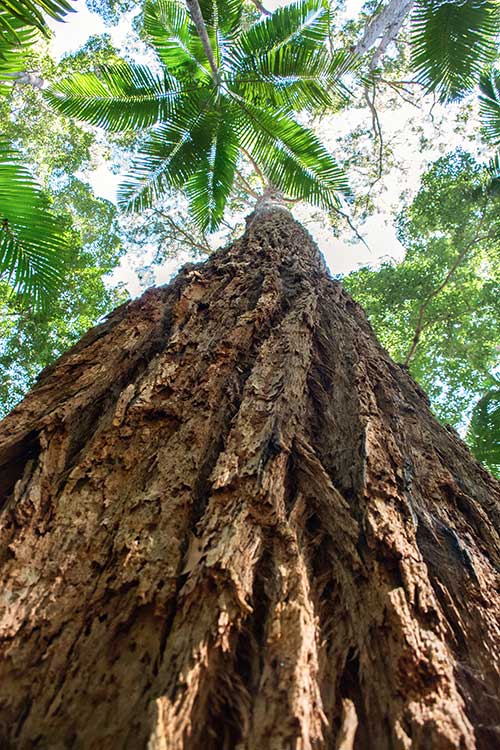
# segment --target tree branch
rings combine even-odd
[[[247,191],[250,195],[256,199],[258,199],[259,195],[258,194],[250,185],[244,176],[237,170],[235,170],[236,173],[243,186]]]
[[[340,209],[333,206],[333,211],[334,211],[345,219],[349,226],[360,242],[362,242],[371,254],[372,250],[364,238],[356,227],[353,223],[351,217]]]
[[[381,179],[383,170],[383,152],[384,146],[382,130],[375,104],[376,89],[373,85],[373,96],[371,100],[370,98],[368,86],[367,84],[364,89],[364,96],[372,115],[372,125],[376,140],[377,140],[379,145],[378,154],[378,163],[377,176],[376,180],[372,183],[371,187]]]
[[[217,65],[215,61],[213,50],[208,35],[205,23],[198,0],[186,0],[186,4],[189,10],[191,17],[201,41],[211,69],[214,82],[218,85],[220,81],[220,77]]]
[[[411,10],[415,0],[389,0],[388,4],[378,13],[376,14],[366,28],[363,36],[354,49],[354,53],[358,55],[365,54],[375,43],[380,37],[380,42],[376,51],[370,64],[370,71],[376,66],[380,58],[384,53],[389,43],[395,39],[405,19]]]
[[[263,186],[267,186],[268,182],[263,173],[257,164],[252,157],[244,148],[240,146],[241,151],[250,162],[261,181]]]
[[[174,221],[171,216],[156,208],[152,211],[166,220],[175,231],[183,236],[189,242],[191,246],[200,250],[205,253],[210,253],[212,249],[203,237],[203,242],[198,242],[190,233],[185,230]]]
[[[261,14],[270,16],[271,14],[272,16],[272,12],[266,9],[259,0],[252,0],[252,1]]]

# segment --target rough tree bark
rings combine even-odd
[[[500,736],[498,599],[495,583],[499,560],[499,484],[476,462],[456,434],[437,424],[419,387],[379,346],[360,308],[328,274],[308,234],[285,211],[272,208],[250,217],[245,237],[198,266],[186,265],[172,284],[152,290],[119,309],[42,375],[37,386],[1,425],[0,461],[3,500],[1,542],[0,747],[5,748],[196,750],[453,750],[492,749]]]

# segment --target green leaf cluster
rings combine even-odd
[[[326,0],[301,0],[243,28],[242,0],[202,0],[200,6],[210,46],[209,57],[192,19],[184,4],[175,0],[147,0],[144,11],[144,31],[158,58],[154,68],[126,63],[71,77],[52,86],[46,94],[52,106],[64,113],[114,131],[149,127],[134,157],[130,172],[119,191],[119,205],[126,210],[144,210],[169,189],[183,189],[189,198],[193,217],[202,231],[218,228],[237,173],[239,155],[244,152],[259,166],[269,182],[292,199],[303,199],[328,209],[338,204],[338,194],[350,194],[345,175],[315,134],[294,117],[294,112],[317,108],[319,103],[332,105],[346,94],[340,78],[355,67],[347,51],[330,56],[325,45],[331,20]]]
[[[500,26],[500,4],[495,0],[455,0],[447,2],[442,0],[420,0],[416,4],[412,17],[411,41],[413,67],[417,73],[417,80],[431,91],[436,91],[442,101],[457,99],[476,85],[483,70],[491,64],[497,55]]]
[[[68,258],[65,270],[65,284],[52,296],[50,306],[44,313],[31,306],[20,307],[4,282],[0,283],[0,416],[10,411],[32,385],[41,370],[60,356],[103,316],[127,298],[120,288],[113,288],[105,282],[105,277],[116,265],[122,250],[122,246],[115,207],[107,201],[95,197],[88,185],[73,177],[68,179],[59,193],[53,196],[54,206],[58,219],[66,228]]]
[[[0,118],[7,143],[16,143],[17,159],[7,163],[24,172],[23,164],[29,163],[37,177],[34,202],[47,217],[47,210],[64,239],[64,282],[51,289],[47,304],[41,308],[33,297],[14,295],[6,277],[0,280],[0,414],[9,411],[32,384],[39,372],[79,339],[84,332],[125,298],[121,288],[113,289],[106,277],[117,265],[124,248],[116,207],[107,201],[95,197],[90,186],[73,175],[89,167],[94,153],[100,153],[95,134],[60,115],[47,106],[40,91],[33,87],[16,85],[10,96],[0,99]],[[80,54],[66,57],[58,67],[47,53],[46,45],[43,40],[29,52],[29,69],[37,69],[44,78],[58,75],[61,67],[67,72],[82,68]],[[114,53],[105,40],[98,43],[95,39],[85,49],[89,58],[112,58]],[[43,247],[46,235],[41,233],[37,247]],[[13,200],[13,209],[20,212],[22,204]],[[26,177],[29,188],[33,179],[30,171]]]
[[[475,405],[469,427],[468,439],[475,456],[494,474],[500,477],[500,388],[493,388],[484,395]]]
[[[10,288],[24,301],[28,301],[40,309],[47,306],[63,277],[67,255],[66,240],[63,229],[49,209],[47,196],[23,162],[22,155],[6,136],[6,128],[2,128],[0,140],[0,279],[7,282]],[[72,8],[69,0],[0,0],[0,96],[6,97],[10,94],[13,85],[25,69],[29,53],[40,31],[47,36],[48,32],[43,13],[59,21]]]
[[[399,237],[406,250],[405,260],[397,265],[387,262],[377,270],[365,268],[346,276],[344,283],[366,310],[376,333],[393,358],[408,365],[412,374],[428,394],[437,417],[464,432],[474,404],[492,390],[498,390],[500,370],[500,331],[497,326],[500,315],[500,196],[488,190],[489,176],[485,169],[466,153],[459,151],[437,160],[423,177],[421,189],[411,205],[399,216]],[[500,433],[496,432],[483,439],[500,454]],[[470,430],[468,439],[475,450],[479,443]],[[471,428],[479,420],[472,418]]]
[[[22,155],[7,142],[0,139],[0,274],[18,294],[20,298],[40,308],[47,304],[54,290],[58,285],[65,269],[67,257],[67,240],[63,228],[54,215],[48,208],[47,196],[24,165]]]
[[[0,0],[0,33],[5,36],[9,36],[15,40],[18,40],[18,30],[14,21],[16,20],[24,26],[33,27],[37,29],[47,36],[50,34],[44,18],[43,13],[58,21],[62,21],[66,13],[73,11],[71,0]]]

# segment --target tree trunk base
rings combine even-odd
[[[244,238],[199,266],[187,265],[171,285],[152,290],[116,311],[42,375],[36,387],[0,426],[0,491],[2,495],[0,649],[0,744],[1,748],[197,750],[490,750],[500,742],[498,540],[499,485],[473,458],[461,440],[436,422],[418,385],[379,346],[360,307],[328,274],[307,232],[282,210],[251,216]]]

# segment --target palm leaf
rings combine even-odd
[[[170,188],[184,188],[189,178],[193,175],[204,160],[204,154],[198,145],[212,128],[212,116],[209,112],[214,106],[213,98],[185,99],[176,112],[175,122],[159,124],[152,132],[147,135],[132,163],[131,171],[118,190],[118,204],[124,211],[140,211],[149,207]]]
[[[67,257],[67,251],[63,231],[54,216],[49,212],[42,190],[22,163],[21,155],[6,142],[0,142],[0,274],[7,279],[18,294],[38,307],[44,307],[62,280]]]
[[[495,69],[482,75],[480,81],[480,112],[482,124],[486,134],[490,141],[495,145],[500,144],[500,72]]]
[[[239,74],[232,87],[247,100],[257,104],[266,100],[268,106],[280,108],[286,107],[290,110],[307,110],[315,112],[321,107],[332,107],[336,100],[346,100],[348,92],[342,82],[342,75],[357,69],[358,61],[345,51],[340,51],[331,57],[320,50],[311,52],[308,48],[292,48],[287,46],[269,54],[255,57],[248,65],[247,69]]]
[[[210,27],[228,39],[232,38],[240,31],[243,5],[242,0],[199,0],[199,3],[203,18],[207,27]]]
[[[468,431],[467,439],[475,456],[493,473],[500,475],[500,390],[492,389],[481,398],[474,408]]]
[[[413,66],[417,73],[417,80],[431,91],[437,91],[442,101],[457,99],[475,85],[482,71],[496,56],[500,16],[500,5],[494,0],[465,0],[461,2],[444,2],[440,0],[418,0],[412,18],[412,42]]]
[[[210,80],[210,72],[204,63],[205,61],[204,55],[196,55],[192,50],[192,38],[190,21],[184,4],[171,0],[158,0],[154,2],[147,2],[144,11],[144,28],[147,35],[162,62],[170,73],[178,77],[191,78],[195,77]]]
[[[213,231],[217,229],[222,219],[227,201],[233,185],[239,150],[239,145],[234,126],[238,116],[237,110],[226,106],[221,111],[213,113],[211,125],[203,134],[205,142],[199,145],[202,150],[203,158],[198,168],[186,184],[186,192],[190,202],[190,210],[195,222],[202,231],[208,230]]]
[[[239,100],[243,115],[238,127],[240,140],[243,147],[247,149],[257,164],[261,165],[270,182],[292,198],[303,199],[315,205],[329,209],[338,206],[338,195],[351,196],[346,175],[312,131],[300,125],[294,120],[282,112],[271,113],[250,103]]]
[[[26,69],[26,56],[29,47],[35,40],[37,33],[36,29],[23,27],[21,22],[16,18],[10,18],[10,22],[15,38],[0,34],[0,95],[7,95],[18,74]],[[0,26],[6,14],[0,11]]]
[[[11,21],[12,16],[23,24],[23,26],[30,26],[38,28],[43,33],[47,36],[50,32],[45,22],[43,13],[60,22],[67,12],[75,12],[69,0],[0,0],[0,32],[5,34],[10,37],[13,32]],[[17,33],[14,28],[14,37]]]
[[[185,88],[175,79],[166,72],[156,74],[146,66],[122,64],[101,67],[99,74],[93,73],[74,74],[47,89],[44,94],[54,108],[63,113],[113,131],[145,128],[170,117],[173,113],[177,104],[185,93]],[[190,88],[196,88],[195,84]]]
[[[265,54],[271,55],[284,48],[298,49],[299,47],[315,50],[323,43],[328,34],[330,22],[328,5],[326,0],[303,0],[277,10],[271,15],[257,22],[239,36],[237,42],[230,54],[235,65],[242,71],[252,67],[252,62],[255,57],[260,57]]]

